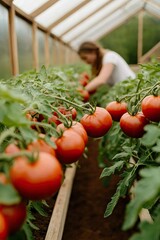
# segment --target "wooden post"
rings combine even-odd
[[[49,48],[49,34],[50,33],[46,32],[45,37],[45,63],[46,67],[48,67],[50,63],[50,59]]]
[[[11,5],[9,9],[9,34],[10,44],[11,60],[12,73],[13,75],[17,75],[19,72],[18,56],[17,41],[16,35],[15,20],[15,9],[13,3],[11,3]]]
[[[32,28],[32,42],[33,54],[34,68],[37,69],[38,69],[39,65],[38,60],[38,48],[37,33],[37,24],[34,22],[33,21]]]
[[[74,164],[72,164],[72,166],[66,169],[64,181],[59,191],[56,201],[53,211],[50,221],[45,240],[61,240],[62,238],[65,222],[68,208],[71,192],[74,179],[76,171],[76,165]]]
[[[143,15],[144,15],[143,11],[141,11],[138,16],[138,42],[137,57],[137,61],[139,64],[140,59],[143,54]]]

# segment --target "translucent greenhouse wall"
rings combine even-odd
[[[19,69],[20,73],[22,72],[33,68],[33,62],[32,45],[32,28],[31,24],[30,24],[21,18],[17,16],[16,15],[15,21],[16,29],[17,41],[18,53]]]
[[[1,4],[0,7],[0,78],[7,78],[11,76],[11,60],[9,56],[10,56],[9,39],[9,35],[8,18],[8,10],[4,7]]]
[[[44,46],[45,42],[45,33],[42,31],[38,29],[37,33],[38,45],[38,56],[39,64],[39,68],[43,65],[45,64],[45,44]]]

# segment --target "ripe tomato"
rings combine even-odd
[[[8,181],[6,175],[2,172],[0,172],[0,183],[3,184],[7,184]]]
[[[85,148],[85,144],[83,138],[76,132],[73,129],[69,128],[64,131],[62,136],[56,140],[57,149],[56,150],[56,154],[58,158],[61,162],[65,164],[69,164],[77,161],[79,158],[83,153]]]
[[[83,102],[87,102],[89,100],[90,96],[89,92],[87,90],[79,88],[78,91],[82,97],[83,98]]]
[[[21,203],[9,206],[4,205],[0,205],[0,212],[2,213],[6,220],[8,225],[9,233],[11,233],[15,232],[19,230],[23,224],[26,218],[26,206],[22,201]]]
[[[113,101],[114,102],[110,102],[106,107],[106,110],[109,112],[112,117],[113,120],[115,121],[119,121],[122,115],[127,112],[127,104],[125,102],[121,102]]]
[[[52,155],[48,153],[42,152],[40,152],[37,161],[33,162],[32,163],[28,161],[28,159],[24,157],[20,157],[16,158],[10,170],[10,173],[11,181],[14,186],[17,190],[24,198],[34,200],[39,200],[46,199],[51,196],[57,192],[61,185],[63,173],[61,166],[57,158]]]
[[[5,218],[1,212],[0,213],[0,240],[7,240],[8,238],[8,227],[7,222]]]
[[[101,137],[106,134],[111,127],[112,125],[112,120],[111,116],[106,109],[100,107],[96,107],[96,109],[94,113],[92,114],[85,114],[80,121],[81,125],[82,124],[86,131],[88,135],[88,136],[93,137]]]
[[[89,80],[90,78],[87,72],[82,72],[81,75],[81,77],[83,77]]]
[[[79,81],[80,85],[85,86],[87,85],[89,81],[87,80],[89,79],[83,76],[82,77]]]
[[[20,151],[20,149],[13,143],[9,144],[5,149],[5,153],[9,155],[11,155]]]
[[[54,124],[58,125],[62,122],[58,119],[58,117],[53,114],[52,117],[48,118],[48,123],[56,123]]]
[[[85,143],[85,146],[87,144],[88,140],[88,136],[86,131],[81,123],[73,121],[75,122],[72,123],[72,127],[71,128],[80,135],[83,139]]]
[[[72,125],[69,129],[71,129],[75,131],[77,133],[83,138],[85,145],[87,144],[88,140],[88,136],[86,131],[81,123],[74,121],[73,120]],[[61,124],[57,126],[57,131],[60,132],[60,130],[65,131],[67,129],[62,122]]]
[[[120,126],[123,132],[130,137],[135,138],[139,138],[143,136],[144,132],[144,127],[147,123],[148,125],[148,121],[143,114],[143,113],[140,112],[133,116],[131,115],[127,112],[128,113],[123,114],[120,120]]]
[[[56,156],[55,149],[54,151],[53,147],[48,144],[42,139],[37,139],[37,140],[31,143],[27,146],[27,150],[31,151],[46,152],[52,154],[50,155]]]
[[[77,116],[77,112],[75,108],[72,108],[71,112],[72,116],[72,119],[75,120]]]
[[[145,117],[150,120],[155,122],[159,122],[160,120],[160,96],[155,96],[151,95],[146,97],[145,97],[142,102],[141,107],[142,107],[142,111]]]

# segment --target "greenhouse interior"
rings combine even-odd
[[[160,240],[160,0],[18,0],[0,0],[0,154],[0,240],[150,240]]]

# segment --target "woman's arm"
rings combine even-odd
[[[100,86],[104,84],[106,84],[109,79],[109,78],[112,74],[114,67],[115,66],[111,63],[108,63],[103,65],[101,70],[98,76],[96,77],[88,83],[85,87],[86,90],[90,92],[90,91],[94,91],[95,90]]]

